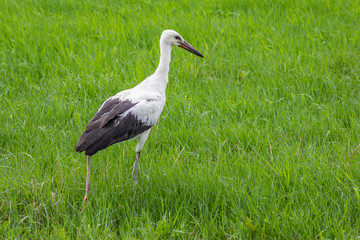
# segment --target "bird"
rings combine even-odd
[[[157,122],[165,105],[166,97],[165,93],[168,82],[168,76],[172,47],[177,46],[186,50],[202,58],[205,58],[200,52],[187,42],[184,39],[180,34],[173,30],[164,30],[161,35],[160,40],[160,60],[157,68],[154,73],[134,87],[130,89],[123,90],[106,100],[101,106],[85,128],[74,149],[79,153],[84,151],[87,158],[87,167],[86,184],[84,200],[86,201],[88,196],[90,181],[90,177],[91,157],[99,151],[104,149],[116,143],[132,139],[137,140],[136,149],[136,156],[132,171],[133,179],[135,184],[137,180],[139,159],[143,147],[147,139],[152,128]]]

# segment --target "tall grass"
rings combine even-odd
[[[99,239],[259,239],[356,239],[360,237],[360,107],[360,60],[359,1],[233,1],[145,1],[134,3],[111,0],[91,1],[2,0],[0,15],[0,234],[1,238],[64,239],[84,238]],[[153,128],[140,160],[140,178],[136,191],[132,188],[131,169],[135,156],[133,142],[117,144],[93,156],[89,202],[82,203],[86,171],[86,158],[74,151],[75,144],[85,126],[104,100],[121,90],[134,86],[155,70],[159,59],[159,38],[163,29],[175,29],[205,56],[204,61],[178,48],[173,50],[167,93],[167,104],[158,125]]]

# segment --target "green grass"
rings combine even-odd
[[[360,239],[360,120],[360,4],[358,0],[336,1],[249,1],[222,0],[216,1],[147,1],[132,3],[109,0],[76,1],[66,0],[2,0],[0,8],[0,238],[25,239],[308,239]],[[172,53],[166,106],[159,122],[153,129],[140,159],[140,177],[137,190],[132,189],[131,169],[135,156],[135,141],[117,144],[93,156],[89,202],[82,206],[86,172],[86,157],[74,151],[74,147],[84,128],[104,100],[121,90],[134,86],[155,70],[159,59],[159,38],[163,29],[175,29],[204,55],[204,60],[176,47]]]

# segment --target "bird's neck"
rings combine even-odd
[[[159,75],[167,79],[169,70],[169,66],[171,59],[171,53],[172,47],[168,44],[166,42],[160,41],[160,45],[161,53],[159,65],[154,74]]]

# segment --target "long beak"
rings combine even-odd
[[[201,53],[188,43],[185,41],[183,41],[179,47],[180,47],[200,57],[204,58],[204,57]]]

